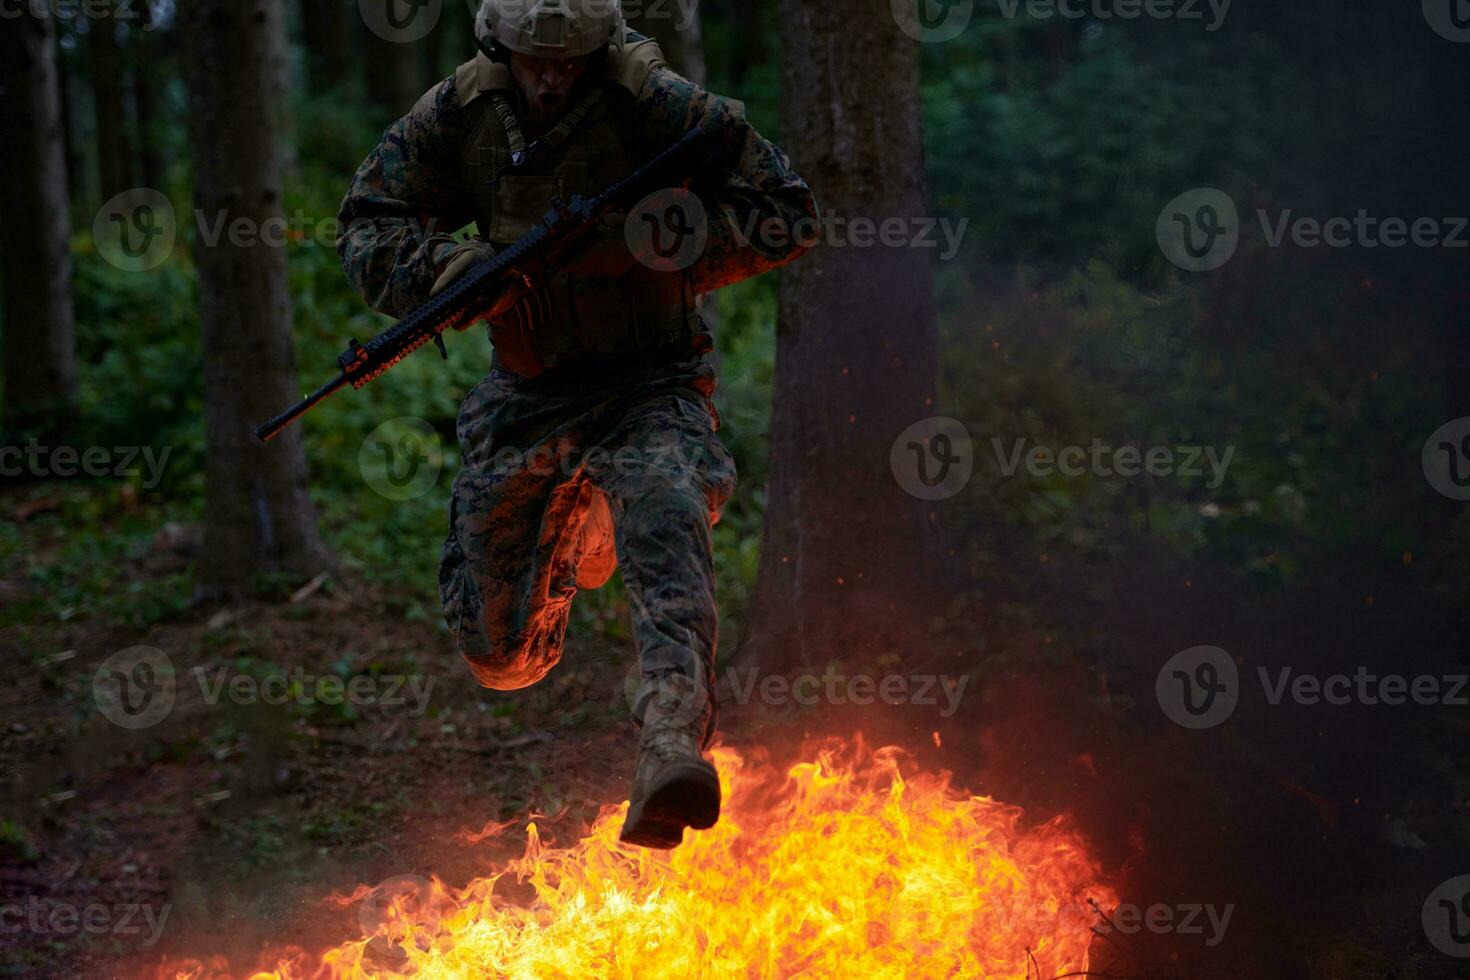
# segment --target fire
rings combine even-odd
[[[1086,973],[1092,925],[1117,902],[1077,839],[1060,820],[1027,829],[1018,808],[955,790],[947,773],[900,772],[907,756],[895,747],[871,749],[860,740],[831,744],[783,774],[725,747],[714,750],[727,804],[720,823],[669,852],[651,852],[618,844],[617,836],[627,804],[606,808],[583,838],[565,849],[546,846],[531,823],[525,853],[497,873],[456,890],[436,881],[419,892],[390,899],[373,936],[343,944],[315,958],[300,953],[279,957],[252,979],[410,975],[416,978],[846,978],[1049,978]],[[223,965],[192,962],[160,973],[181,980],[220,980],[231,975]],[[515,878],[529,900],[511,900],[497,884]]]

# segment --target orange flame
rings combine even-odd
[[[621,846],[617,839],[627,804],[605,808],[586,836],[568,848],[546,847],[530,823],[526,851],[503,870],[456,890],[436,881],[421,894],[391,897],[376,936],[345,943],[314,959],[298,952],[277,958],[251,980],[412,976],[416,978],[812,978],[1050,978],[1087,971],[1094,902],[1104,911],[1117,906],[1113,892],[1098,883],[1098,869],[1060,819],[1032,828],[1022,827],[1020,809],[953,789],[948,774],[900,774],[904,753],[893,746],[872,750],[861,741],[829,747],[780,776],[768,765],[749,763],[729,747],[714,751],[728,805],[714,830],[687,834],[684,845],[668,853]],[[193,962],[159,971],[178,980],[222,980],[230,975],[222,963]],[[497,882],[507,874],[529,886],[536,899],[521,904],[496,893]]]

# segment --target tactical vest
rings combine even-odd
[[[576,125],[565,134],[549,133],[547,141],[561,140],[544,151],[532,142],[530,156],[517,166],[513,158],[526,144],[515,129],[514,108],[520,105],[518,90],[507,65],[494,62],[482,53],[458,68],[455,84],[469,134],[462,151],[462,171],[469,186],[481,237],[500,248],[515,241],[546,215],[553,197],[592,196],[630,172],[639,162],[634,134],[625,132],[614,103],[621,99],[625,109],[654,70],[665,63],[654,40],[630,38],[623,51],[610,47],[604,75],[593,81],[594,101],[585,108],[575,103],[568,116],[578,115]],[[664,351],[700,334],[697,300],[684,273],[632,276],[617,280],[595,279],[558,271],[540,289],[490,328],[498,363],[528,377],[560,364],[606,360],[609,356],[636,361],[642,352]]]

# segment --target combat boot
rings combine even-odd
[[[581,531],[581,556],[576,579],[577,586],[582,589],[595,590],[606,584],[617,566],[614,531],[608,498],[599,490],[593,490],[591,503]]]
[[[655,696],[645,715],[628,814],[620,835],[622,842],[653,849],[669,849],[681,844],[685,826],[698,830],[709,829],[718,821],[721,801],[719,778],[714,766],[703,757],[700,749],[708,712],[690,709],[691,699],[665,689]],[[686,678],[678,677],[686,689],[693,685]],[[693,697],[704,698],[703,690],[694,692]]]

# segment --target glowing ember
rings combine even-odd
[[[585,838],[565,849],[545,847],[530,824],[526,852],[500,873],[457,889],[440,885],[388,901],[376,937],[346,943],[316,958],[301,955],[279,958],[259,978],[361,977],[403,974],[421,978],[831,978],[1048,978],[1087,971],[1093,899],[1106,911],[1117,905],[1094,865],[1059,821],[1023,829],[1018,808],[953,790],[946,775],[900,774],[900,749],[870,749],[860,741],[825,750],[781,776],[769,766],[750,764],[728,747],[714,751],[728,803],[716,829],[692,835],[672,853],[625,848],[616,841],[627,804],[606,808]],[[229,976],[222,966],[193,963],[166,969],[161,975],[194,980]],[[536,898],[525,905],[496,893],[497,882],[508,875],[523,881]]]

